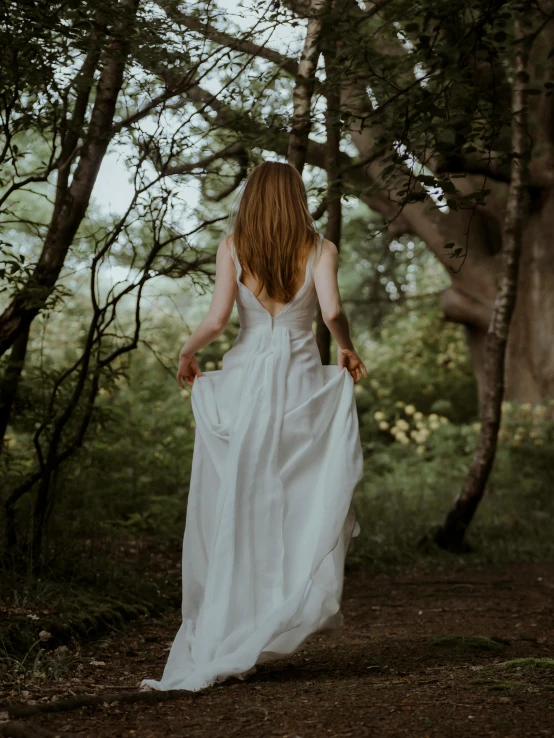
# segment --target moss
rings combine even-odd
[[[111,568],[98,561],[96,571],[92,568],[78,580],[68,581],[52,572],[51,578],[32,579],[12,573],[4,583],[3,590],[12,597],[3,596],[6,610],[0,619],[0,658],[20,658],[35,647],[47,645],[49,649],[102,634],[123,627],[125,623],[142,617],[157,615],[180,605],[180,588],[175,580],[176,574],[158,579],[158,568],[151,577],[144,566],[126,564]],[[46,631],[51,634],[47,641],[40,641],[40,631]]]
[[[502,651],[510,644],[503,639],[498,638],[481,636],[445,635],[433,638],[430,645],[450,649],[474,651],[482,651],[497,652]]]

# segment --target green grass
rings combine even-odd
[[[59,569],[46,570],[38,577],[15,571],[3,572],[0,602],[0,660],[30,658],[29,654],[38,652],[41,648],[50,650],[73,641],[78,641],[123,627],[126,622],[143,616],[160,614],[170,608],[179,608],[181,594],[180,575],[175,566],[176,551],[161,549],[153,555],[147,550],[137,553],[135,557],[122,562],[103,555],[82,563],[82,568],[68,569],[70,562],[58,563]],[[41,638],[41,632],[49,635]]]
[[[483,667],[487,675],[480,678],[471,680],[471,684],[484,687],[490,690],[516,693],[529,692],[554,691],[554,659],[546,658],[526,657],[528,658],[520,658],[493,664],[489,664]],[[502,678],[497,677],[498,671],[502,672]]]

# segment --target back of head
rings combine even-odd
[[[306,193],[302,177],[295,168],[288,164],[276,162],[263,162],[252,170],[247,178],[234,223],[233,238],[236,252],[244,271],[258,279],[259,292],[265,287],[269,297],[280,302],[289,302],[294,295],[294,282],[304,256],[316,245],[318,238],[308,207]]]

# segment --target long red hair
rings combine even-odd
[[[317,244],[318,235],[308,208],[306,192],[301,175],[294,167],[286,163],[264,162],[254,168],[247,178],[234,223],[233,238],[236,253],[244,272],[258,279],[258,294],[265,288],[269,297],[277,301],[287,303],[294,297],[295,278],[304,259]]]

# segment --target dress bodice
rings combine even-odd
[[[235,252],[234,243],[231,237],[231,253],[236,267],[238,288],[236,299],[241,329],[264,327],[271,328],[286,327],[292,329],[311,331],[314,312],[317,302],[317,295],[314,282],[314,267],[320,256],[323,237],[320,233],[317,244],[311,251],[306,264],[305,281],[291,301],[284,306],[276,316],[272,315],[260,302],[249,288],[241,282],[242,267]]]

